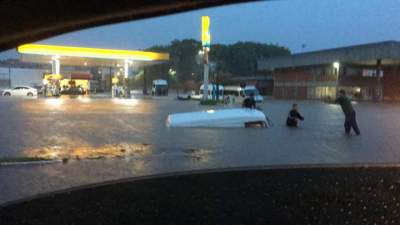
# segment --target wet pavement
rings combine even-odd
[[[38,156],[49,155],[62,158],[68,157],[69,161],[43,164],[0,166],[0,203],[42,193],[76,186],[129,177],[189,170],[264,165],[281,165],[351,163],[395,163],[400,161],[400,129],[400,105],[391,104],[359,103],[355,105],[362,136],[346,136],[343,131],[343,115],[339,106],[315,101],[299,101],[299,108],[306,120],[296,129],[290,129],[285,126],[285,120],[292,101],[267,100],[261,107],[274,124],[269,129],[217,128],[165,128],[165,117],[170,113],[203,110],[213,107],[199,105],[193,101],[179,101],[161,98],[153,99],[91,99],[87,98],[71,99],[22,99],[0,98],[0,157]]]

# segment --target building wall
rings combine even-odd
[[[362,100],[381,100],[381,95],[383,96],[383,100],[397,101],[400,100],[400,70],[398,66],[384,66],[379,73],[376,66],[363,66],[351,65],[346,67],[346,70],[340,80],[340,88],[345,89],[347,93],[357,99]],[[383,89],[381,94],[380,89]]]
[[[25,68],[16,68],[0,67],[0,77],[5,78],[11,77],[10,78],[11,82],[11,86],[20,85],[26,85],[31,86],[38,85],[42,84],[43,75],[46,71],[45,69]]]
[[[336,89],[344,89],[351,96],[355,99],[362,100],[372,100],[379,99],[379,84],[381,84],[383,97],[384,100],[396,101],[400,101],[400,66],[382,67],[383,72],[378,76],[376,72],[376,67],[370,66],[350,65],[342,65],[339,74],[339,80],[337,80],[337,71],[328,65],[324,66],[304,67],[280,70],[276,70],[274,74],[274,91],[273,95],[275,98],[290,99],[313,99],[336,98]],[[374,73],[368,76],[368,72]]]
[[[258,90],[260,94],[265,96],[268,95],[272,95],[273,87],[273,80],[248,80],[250,81],[240,82],[248,85],[254,85]]]
[[[328,97],[333,98],[336,96],[336,85],[337,75],[335,70],[330,66],[315,66],[313,67],[303,67],[290,69],[276,70],[274,74],[274,90],[273,95],[275,98],[292,99],[319,99]]]
[[[348,95],[353,97],[353,99],[360,100],[375,100],[379,99],[379,87],[378,83],[379,79],[377,70],[377,66],[357,65],[345,65],[343,73],[341,75],[339,85],[340,83],[340,89],[344,89]]]
[[[10,81],[7,79],[1,79],[0,77],[0,90],[6,88],[8,88],[10,85]]]
[[[382,79],[382,83],[383,93],[384,100],[391,101],[399,101],[400,99],[400,68],[398,67],[391,67],[389,68],[385,68],[383,69],[384,71]]]
[[[272,80],[268,80],[266,81],[258,81],[256,85],[256,86],[259,91],[261,95],[269,96],[273,95],[274,83],[274,81]]]

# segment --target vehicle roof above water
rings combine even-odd
[[[242,88],[241,87],[237,85],[238,86],[225,86],[225,90],[234,91],[240,91]]]
[[[267,123],[265,115],[262,111],[244,108],[234,108],[232,109],[221,109],[217,110],[211,109],[203,111],[194,112],[178,113],[169,115],[167,119],[167,126],[174,127],[244,127],[246,122],[257,122],[261,121]]]
[[[215,84],[209,84],[208,87],[210,90],[211,88],[216,89],[217,87],[217,85]],[[219,84],[218,86],[219,90],[224,90],[225,89],[223,85]],[[201,91],[204,87],[204,84],[203,83],[200,87]]]
[[[258,89],[254,86],[256,85],[246,85],[244,89]]]
[[[153,84],[158,85],[167,85],[168,84],[166,80],[158,79],[157,80],[153,80]]]
[[[251,90],[258,89],[253,85],[246,85],[245,88],[240,87],[239,85],[234,85],[236,86],[227,86],[226,85],[225,90],[233,90],[237,91],[244,90]]]

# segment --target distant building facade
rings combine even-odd
[[[400,42],[391,41],[361,45],[297,54],[258,61],[258,71],[271,71],[274,79],[274,85],[273,96],[276,98],[293,99],[312,99],[335,98],[339,89],[344,89],[356,99],[363,100],[400,100]]]
[[[255,75],[257,76],[235,76],[231,78],[231,82],[235,84],[253,85],[257,88],[261,95],[271,95],[273,94],[274,82],[271,76]]]
[[[10,60],[0,61],[0,88],[8,88],[16,85],[20,85],[37,86],[42,84],[43,74],[48,73],[50,69],[48,65],[41,65],[29,63],[21,62],[19,60],[9,59]]]

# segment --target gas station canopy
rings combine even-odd
[[[169,53],[159,53],[142,51],[138,51],[114,49],[105,49],[81,47],[63,46],[33,44],[25,44],[18,47],[17,50],[21,55],[21,60],[27,62],[40,63],[44,64],[49,63],[56,58],[61,61],[61,65],[78,66],[113,66],[124,65],[127,61],[131,63],[140,62],[144,64],[154,64],[164,62],[169,60]]]

